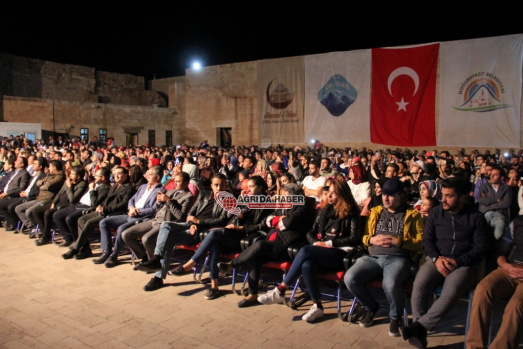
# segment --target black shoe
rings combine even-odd
[[[17,232],[14,226],[10,225],[6,225],[5,227],[5,231],[14,231],[16,235]]]
[[[152,260],[142,263],[139,264],[133,269],[147,272],[153,272],[162,270],[162,265],[160,261],[160,259],[150,259]]]
[[[401,319],[391,319],[390,322],[389,332],[389,336],[393,337],[397,337],[401,336],[400,332],[399,331],[399,326],[401,322]]]
[[[24,227],[24,228],[19,229],[19,232],[25,235],[28,235],[32,230],[32,228],[28,228]]]
[[[427,337],[427,330],[420,323],[416,321],[412,325],[401,327],[400,326],[399,330],[404,340],[408,340],[409,344],[417,348],[421,349],[426,348],[428,344]]]
[[[171,275],[182,276],[188,274],[189,272],[184,270],[183,266],[182,265],[178,265],[178,266],[174,268],[174,269],[169,272]]]
[[[144,291],[154,291],[163,287],[163,281],[162,279],[157,277],[154,277],[143,287]]]
[[[106,268],[111,268],[117,266],[119,263],[119,261],[117,257],[111,255],[104,264]]]
[[[205,299],[210,300],[215,298],[220,294],[220,290],[218,289],[209,288],[206,293],[205,295]]]
[[[111,254],[104,254],[97,258],[92,260],[93,263],[96,264],[103,264],[109,259],[110,255]]]
[[[71,259],[80,252],[79,251],[79,250],[73,248],[60,256],[64,259]]]
[[[363,317],[359,322],[360,326],[365,328],[368,327],[372,326],[374,318],[378,312],[380,308],[380,306],[378,305],[373,308],[373,309],[365,311],[365,315]]]
[[[231,264],[229,263],[224,262],[220,262],[219,264],[218,262],[219,272],[223,273],[221,274],[226,274],[232,272],[233,268]]]
[[[46,245],[51,243],[51,240],[44,236],[41,237],[35,241],[35,245],[38,246]]]
[[[77,260],[84,259],[91,257],[93,254],[90,248],[83,248],[78,254],[77,253],[75,257]]]
[[[348,321],[352,323],[356,323],[363,319],[363,318],[365,315],[366,311],[364,307],[359,303],[356,303],[354,307],[353,311]]]
[[[57,246],[62,247],[69,247],[73,242],[72,240],[64,239],[62,242],[57,244]]]
[[[239,308],[243,308],[255,306],[262,304],[257,301],[257,298],[254,298],[250,300],[246,298],[237,303],[237,305]]]

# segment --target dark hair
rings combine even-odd
[[[389,163],[387,167],[392,167],[394,171],[394,172],[398,173],[399,171],[399,167],[398,165],[394,163]]]
[[[315,165],[316,168],[320,168],[320,166],[321,166],[319,162],[315,160],[313,160],[309,162],[309,166],[311,165]]]
[[[39,157],[35,160],[37,160],[39,164],[42,168],[46,168],[50,165],[49,164],[47,159],[43,157]]]
[[[211,183],[212,181],[212,180],[216,178],[222,180],[220,181],[225,181],[227,180],[225,176],[221,173],[215,173],[211,178]]]
[[[57,171],[61,171],[62,169],[62,162],[57,160],[52,160],[54,161],[51,161],[49,165],[51,165],[55,167]]]
[[[75,172],[77,176],[78,176],[83,179],[85,176],[85,169],[80,166],[74,166],[71,168],[71,172]]]
[[[263,178],[263,177],[256,175],[257,176],[252,176],[248,178],[249,181],[253,181],[256,186],[262,187],[262,192],[264,193],[267,191],[268,187],[266,182]]]
[[[28,165],[28,159],[24,157],[21,156],[20,158],[22,159],[23,166],[25,169]]]
[[[440,203],[440,201],[435,198],[431,196],[427,196],[425,199],[430,202],[431,208],[433,208],[439,205]]]
[[[97,170],[100,171],[101,171],[101,176],[105,178],[105,180],[109,180],[111,175],[110,169],[102,167],[101,167]]]
[[[173,175],[173,177],[180,176],[182,177],[182,181],[185,183],[189,183],[190,181],[190,175],[188,173],[181,171],[183,172],[179,172]]]
[[[467,187],[466,182],[461,179],[457,177],[450,177],[441,181],[441,188],[454,189],[455,193],[459,196],[468,194],[467,190],[468,186]]]

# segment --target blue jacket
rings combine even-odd
[[[166,192],[165,190],[161,184],[162,183],[158,183],[153,189],[147,198],[144,207],[140,209],[141,214],[137,217],[140,217],[156,213],[156,201],[157,203],[156,196],[158,191]],[[138,189],[134,196],[129,200],[128,204],[128,208],[135,207],[137,201],[139,201],[141,197],[145,192],[147,188],[148,184],[142,184]]]

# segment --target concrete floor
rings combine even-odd
[[[154,292],[144,292],[142,288],[152,276],[132,269],[129,257],[124,255],[125,263],[112,269],[93,264],[90,260],[64,260],[59,256],[67,250],[52,244],[38,247],[24,235],[6,232],[0,227],[0,348],[239,348],[393,348],[410,347],[401,339],[388,336],[387,308],[383,308],[378,315],[375,325],[367,329],[338,320],[335,302],[328,298],[325,304],[326,316],[313,325],[300,319],[311,305],[306,304],[295,311],[283,305],[260,306],[243,309],[235,307],[241,297],[231,292],[230,279],[222,279],[223,295],[213,300],[204,300],[204,294],[207,286],[195,283],[190,275],[180,277],[168,276],[165,287]],[[429,347],[463,348],[466,302],[461,302],[436,333],[429,335]],[[272,271],[264,277],[276,279],[280,276],[278,271]],[[350,300],[342,301],[343,311],[348,311]],[[93,243],[95,255],[99,255],[98,244]],[[325,290],[332,290],[333,285],[325,284]]]

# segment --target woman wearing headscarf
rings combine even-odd
[[[441,189],[440,184],[433,180],[426,180],[419,183],[419,187],[420,199],[414,204],[414,208],[419,211],[420,210],[423,199],[430,196],[440,201],[441,199]]]
[[[350,168],[349,176],[351,180],[347,182],[349,186],[353,196],[360,209],[362,208],[364,203],[371,195],[371,191],[370,184],[367,180],[367,178],[361,162],[357,162],[352,166]]]

